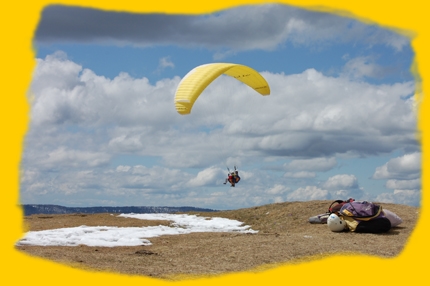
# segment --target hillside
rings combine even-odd
[[[395,257],[401,252],[413,230],[419,215],[419,208],[409,206],[381,203],[383,207],[399,215],[403,221],[401,225],[383,234],[335,233],[330,231],[326,225],[308,223],[308,218],[326,211],[331,201],[313,201],[309,202],[287,202],[229,211],[188,213],[208,217],[222,217],[238,220],[260,232],[256,234],[226,233],[195,233],[184,235],[163,236],[149,239],[153,245],[130,247],[90,247],[82,245],[75,247],[48,246],[16,246],[20,251],[36,256],[63,263],[74,267],[97,271],[110,271],[132,275],[141,275],[167,279],[177,279],[186,275],[216,275],[241,271],[252,271],[280,263],[288,263],[307,260],[335,253],[357,253],[383,257]],[[107,213],[97,214],[77,214],[43,215],[32,215],[24,218],[29,230],[51,229],[84,225],[91,226],[116,226],[120,227],[145,226],[164,224],[169,225],[168,221],[149,221],[134,219],[124,219]]]

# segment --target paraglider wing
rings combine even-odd
[[[183,78],[179,84],[175,94],[175,105],[177,112],[184,115],[190,113],[194,103],[206,87],[220,75],[225,74],[235,78],[249,86],[262,95],[270,95],[270,89],[266,80],[256,71],[250,67],[238,64],[228,63],[213,63],[199,66],[193,69]]]

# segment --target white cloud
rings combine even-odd
[[[289,188],[279,184],[276,184],[276,185],[266,191],[267,194],[274,195],[281,195],[289,191],[290,190]],[[278,199],[279,201],[279,197],[277,197]]]
[[[374,179],[378,179],[387,180],[385,185],[387,189],[392,189],[393,193],[385,193],[379,194],[375,199],[382,202],[405,204],[416,206],[420,206],[421,196],[421,156],[422,156],[421,152],[413,152],[415,153],[410,153],[391,159],[385,164],[383,166],[377,167],[372,177]]]
[[[167,68],[172,68],[172,70],[175,66],[175,65],[171,60],[169,56],[167,57],[160,58],[158,67],[156,71],[157,74],[159,74]]]
[[[352,82],[343,79],[326,77],[314,70],[308,70],[302,73],[288,76],[265,73],[272,89],[272,96],[264,97],[253,94],[239,82],[227,77],[220,78],[210,86],[194,105],[192,117],[178,117],[171,101],[179,79],[167,79],[157,82],[154,87],[145,79],[135,79],[124,73],[112,80],[98,76],[87,70],[82,73],[76,86],[58,90],[51,88],[49,81],[35,84],[45,88],[34,90],[35,98],[32,110],[32,125],[50,125],[74,124],[87,128],[93,126],[100,128],[114,125],[106,136],[118,135],[110,139],[110,146],[118,151],[132,152],[150,145],[159,146],[165,149],[177,146],[191,151],[204,141],[208,147],[213,143],[234,149],[240,147],[287,155],[330,155],[354,150],[360,152],[390,151],[403,142],[409,142],[413,136],[416,118],[410,106],[400,98],[413,92],[413,83],[398,84],[395,88],[388,86],[374,86]],[[337,160],[333,157],[322,158],[309,160],[294,160],[287,168],[311,171],[327,170],[335,166]],[[182,132],[182,128],[198,130],[203,126],[220,126],[216,132],[191,134]],[[53,66],[62,65],[63,61],[47,58]],[[410,133],[395,131],[409,125]],[[235,93],[235,98],[230,97],[228,93]],[[403,117],[399,127],[398,117]],[[351,90],[345,95],[345,89]],[[285,91],[284,85],[290,87]],[[369,117],[375,118],[371,123]]]
[[[421,168],[421,152],[416,152],[414,153],[406,154],[396,158],[390,159],[391,160],[382,166],[378,167],[373,175],[373,179],[415,179],[420,176]]]
[[[133,203],[137,200],[154,204],[170,203],[205,204],[228,207],[280,201],[285,197],[290,200],[330,198],[331,187],[351,191],[357,182],[351,177],[334,177],[326,182],[327,188],[310,187],[300,188],[287,195],[285,181],[294,178],[303,180],[314,179],[315,173],[331,170],[338,165],[336,155],[363,156],[402,149],[413,149],[417,147],[415,139],[416,115],[409,101],[403,99],[414,92],[414,82],[379,85],[357,82],[344,78],[328,77],[313,69],[290,75],[263,72],[271,87],[272,95],[265,97],[256,94],[237,80],[222,76],[207,88],[196,103],[190,116],[179,116],[175,110],[172,99],[180,78],[167,78],[152,84],[145,78],[134,78],[125,72],[110,80],[67,59],[64,54],[56,54],[38,60],[32,85],[33,95],[30,128],[26,138],[22,164],[24,176],[21,187],[23,198],[43,201],[54,194],[69,193],[68,202],[72,202],[70,194],[92,193],[88,200],[98,201],[111,195],[113,202]],[[212,187],[225,178],[225,172],[219,166],[224,164],[246,166],[265,161],[269,157],[280,161],[286,176],[241,170],[242,180],[234,190],[235,200],[229,201],[216,195]],[[419,166],[416,153],[388,163],[375,172],[375,178],[399,180],[407,178],[416,179]],[[124,155],[138,157],[142,162],[116,164],[114,159]],[[201,188],[208,188],[207,193],[199,192]],[[74,197],[76,204],[84,199]],[[286,159],[292,161],[283,166]],[[54,175],[53,170],[62,172]],[[246,185],[247,191],[240,191]]]
[[[314,172],[300,171],[302,172],[286,172],[284,175],[284,177],[289,178],[312,178],[316,177],[316,173]]]
[[[292,192],[287,195],[288,202],[289,201],[298,201],[317,200],[326,200],[331,198],[330,194],[327,190],[321,189],[315,186],[307,186],[303,188],[299,188]]]
[[[63,146],[60,146],[52,151],[48,151],[45,158],[37,162],[37,165],[42,168],[50,169],[60,167],[81,167],[79,166],[88,167],[95,167],[108,164],[111,158],[111,155],[106,153],[100,152],[96,152],[76,150],[70,150]]]
[[[354,189],[358,188],[358,183],[357,179],[355,175],[345,174],[339,174],[331,177],[327,179],[327,181],[322,184],[323,189],[335,190],[350,189]]]
[[[170,60],[170,57],[165,57],[161,58],[159,62],[159,66],[164,69],[164,68],[168,67],[173,68],[175,67],[174,63]]]
[[[43,60],[39,59],[32,85],[33,102],[32,111],[32,123],[37,125],[48,124],[83,124],[89,126],[97,126],[115,123],[115,125],[124,126],[136,125],[136,121],[144,125],[152,122],[165,120],[168,112],[171,95],[174,91],[178,82],[178,79],[157,82],[153,87],[146,78],[133,78],[126,73],[122,73],[113,79],[109,79],[95,74],[92,70],[84,69],[81,74],[82,67],[55,55],[48,56]],[[70,66],[74,68],[66,68]]]
[[[125,166],[121,165],[117,167],[116,170],[116,171],[121,172],[128,172],[131,168],[131,166]]]
[[[47,88],[55,90],[69,90],[73,89],[80,84],[79,76],[83,69],[82,66],[67,59],[67,54],[61,51],[57,51],[51,55],[47,55],[45,59],[36,59],[36,63],[37,67],[34,71],[32,77],[31,89],[37,94],[42,90]]]
[[[111,174],[106,174],[105,180],[110,183],[111,187],[117,186],[119,188],[126,188],[140,190],[146,190],[161,189],[167,193],[175,192],[175,187],[179,183],[183,183],[184,179],[189,179],[190,175],[176,169],[170,169],[157,166],[153,167],[148,167],[140,165],[134,165],[128,170],[126,174],[121,169],[121,173]]]
[[[304,159],[300,159],[294,160],[291,162],[285,165],[284,166],[286,170],[295,171],[310,171],[323,172],[328,171],[335,167],[337,164],[336,158],[332,157],[328,158],[320,158]]]
[[[420,179],[406,180],[394,180],[392,179],[387,181],[386,186],[387,188],[392,189],[408,190],[413,189],[420,189],[421,187],[421,181]]]
[[[224,175],[224,172],[219,168],[214,167],[210,167],[210,168],[205,169],[202,171],[198,172],[197,176],[189,181],[188,184],[191,187],[198,187],[206,185],[214,185]]]
[[[421,204],[421,190],[395,190],[391,193],[383,193],[379,195],[375,198],[375,201],[389,203],[402,204],[416,206],[420,206]]]
[[[119,150],[123,152],[138,152],[138,151],[143,149],[144,147],[141,140],[140,135],[135,135],[133,134],[129,136],[125,135],[121,135],[117,137],[113,138],[109,141],[108,146],[114,150]]]
[[[355,58],[348,60],[343,68],[342,75],[355,79],[360,79],[364,77],[373,78],[381,78],[384,74],[388,72],[387,68],[382,66],[375,63],[375,59],[369,56],[363,56]]]

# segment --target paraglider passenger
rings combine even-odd
[[[235,171],[230,173],[229,171],[228,176],[227,178],[226,178],[224,183],[222,184],[227,184],[225,183],[230,182],[232,188],[236,186],[234,185],[240,181],[240,178],[237,171],[236,166],[234,167]]]

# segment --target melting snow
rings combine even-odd
[[[145,220],[167,220],[172,221],[171,226],[127,227],[87,226],[84,225],[77,227],[55,229],[39,231],[33,231],[27,232],[23,238],[17,242],[17,245],[64,246],[75,246],[79,245],[98,246],[112,247],[119,246],[128,246],[151,245],[151,243],[147,238],[169,235],[187,234],[195,232],[229,232],[252,233],[258,232],[251,229],[240,221],[216,217],[212,218],[183,214],[122,214],[118,217],[142,219]]]

